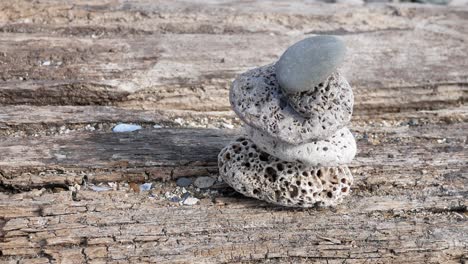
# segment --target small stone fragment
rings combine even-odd
[[[180,200],[180,198],[176,196],[174,196],[170,198],[170,201],[173,202],[179,202]]]
[[[112,188],[107,186],[102,186],[90,185],[89,188],[94,191],[97,192],[107,191],[112,190]]]
[[[142,129],[142,127],[138,125],[132,124],[122,124],[124,123],[116,125],[113,129],[113,132],[117,133],[130,132],[136,131]]]
[[[151,188],[152,187],[152,183],[143,183],[145,184],[141,184],[139,187],[140,191],[149,191]]]
[[[323,35],[314,37],[307,38],[296,43],[287,49],[276,64],[276,76],[283,91],[288,94],[296,93],[310,90],[322,82],[336,70],[342,63],[345,56],[346,48],[343,42],[334,36]]]
[[[184,206],[185,205],[194,205],[198,203],[199,201],[200,200],[194,197],[189,197],[187,198],[183,201]]]
[[[201,188],[202,189],[211,187],[215,182],[216,180],[214,178],[206,176],[202,176],[204,177],[199,177],[195,180],[194,184],[197,188]]]
[[[191,185],[192,183],[192,179],[184,177],[180,177],[182,178],[178,178],[176,182],[177,186],[183,187],[187,187]]]

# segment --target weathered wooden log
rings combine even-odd
[[[299,1],[257,1],[246,4],[242,1],[106,1],[6,0],[0,3],[0,263],[229,263],[233,262],[308,263],[463,263],[468,260],[468,192],[468,137],[468,62],[466,53],[468,37],[468,8],[407,4],[353,6]],[[273,206],[237,195],[222,186],[217,194],[201,195],[199,205],[183,206],[166,200],[164,193],[175,188],[173,179],[185,176],[217,176],[216,156],[221,148],[239,133],[238,121],[230,110],[227,95],[230,81],[240,72],[253,67],[274,62],[288,44],[314,34],[339,34],[350,48],[343,70],[354,88],[356,103],[351,128],[357,139],[359,153],[350,167],[356,179],[350,199],[335,209],[292,210]],[[125,188],[103,192],[92,192],[85,184],[101,182],[134,183],[150,182],[160,184],[153,192],[155,196]],[[111,128],[119,122],[139,123],[144,129],[131,133],[112,133]],[[155,124],[167,127],[155,130]]]
[[[44,105],[117,105],[129,108],[194,110],[199,111],[229,110],[227,94],[230,81],[237,74],[249,68],[274,62],[288,45],[308,35],[328,33],[341,35],[350,51],[342,70],[356,90],[356,111],[397,111],[403,109],[435,109],[466,101],[468,89],[466,46],[468,31],[466,24],[467,8],[417,7],[413,5],[392,5],[357,7],[296,2],[280,4],[276,2],[255,3],[247,8],[241,2],[185,4],[177,1],[170,5],[134,1],[125,4],[110,1],[103,5],[76,5],[49,0],[38,3],[6,1],[2,5],[3,15],[0,37],[1,63],[0,103],[4,105],[21,104]],[[446,14],[434,19],[430,18],[439,14]]]

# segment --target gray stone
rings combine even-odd
[[[296,162],[294,163],[283,161],[262,151],[250,140],[243,138],[239,138],[224,148],[220,153],[218,157],[218,165],[220,169],[220,175],[224,181],[237,191],[247,196],[252,197],[272,203],[284,206],[295,207],[334,206],[340,203],[345,196],[349,195],[351,186],[353,182],[353,178],[348,167],[344,166],[328,167],[312,167]]]
[[[236,113],[245,123],[262,131],[273,137],[291,144],[299,144],[328,138],[338,130],[345,126],[351,119],[352,109],[354,101],[352,91],[349,85],[344,85],[339,94],[335,95],[332,106],[320,109],[320,111],[308,111],[309,117],[305,117],[294,109],[288,101],[288,99],[280,89],[275,76],[275,65],[268,65],[257,68],[240,75],[233,83],[230,92],[230,102],[233,109]],[[341,76],[338,83],[347,83]]]
[[[183,187],[187,187],[192,184],[192,179],[184,177],[180,177],[182,178],[178,178],[176,182],[177,186]]]
[[[195,180],[194,185],[198,188],[208,188],[212,186],[215,183],[216,179],[206,176],[202,176],[204,177],[199,177]]]
[[[283,142],[269,136],[265,133],[250,127],[246,127],[247,131],[251,139],[258,147],[260,149],[284,161],[293,162],[300,162],[308,166],[316,166],[320,167],[325,166],[329,167],[347,164],[352,161],[356,153],[356,143],[354,137],[351,133],[348,128],[345,127],[339,130],[332,136],[328,139],[299,145],[294,145]]]
[[[198,203],[199,201],[199,199],[194,197],[189,197],[187,198],[183,201],[184,206],[185,205],[194,205]]]
[[[314,89],[294,94],[288,95],[288,102],[293,109],[305,117],[312,117],[318,113],[322,113],[327,109],[343,109],[338,106],[344,105],[346,110],[351,113],[352,109],[348,104],[354,100],[352,90],[345,78],[340,73],[336,72],[328,77],[325,81],[314,87]],[[339,110],[337,113],[340,114]]]
[[[306,91],[312,89],[333,73],[342,63],[345,56],[346,48],[343,42],[339,39],[333,36],[322,35],[322,36],[311,37],[300,41],[289,47],[280,58],[276,64],[276,75],[281,88],[288,94],[296,93]]]

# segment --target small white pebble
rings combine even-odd
[[[66,155],[60,154],[59,153],[55,153],[54,156],[55,156],[57,160],[62,160],[66,158]]]
[[[163,128],[163,126],[156,124],[152,127],[158,129],[160,128]]]
[[[149,191],[151,189],[152,185],[152,183],[143,183],[145,184],[141,184],[140,187],[140,191]]]
[[[93,185],[89,187],[92,190],[98,192],[107,191],[112,190],[112,188],[104,186],[97,186]]]
[[[118,133],[127,132],[131,132],[136,131],[142,129],[142,127],[138,125],[130,124],[126,124],[122,123],[117,125],[113,128],[113,132]]]
[[[184,206],[185,205],[194,205],[198,203],[199,199],[198,199],[194,197],[189,197],[187,198],[183,201]]]
[[[107,183],[113,190],[117,190],[118,185],[116,184],[118,183],[113,182],[109,182]]]
[[[225,128],[229,129],[233,129],[234,127],[232,124],[224,123],[221,125]]]
[[[90,131],[94,131],[95,129],[96,128],[88,124],[85,128],[85,130]]]
[[[184,122],[185,121],[181,118],[177,118],[173,121],[176,123],[180,125],[182,125]]]
[[[42,66],[50,66],[51,65],[51,61],[50,60],[46,60],[42,62]]]

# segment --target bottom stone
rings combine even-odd
[[[295,207],[334,206],[338,204],[342,201],[343,197],[349,195],[353,179],[350,171],[347,166],[328,167],[314,167],[306,166],[300,163],[289,162],[283,161],[264,152],[258,149],[256,145],[248,139],[240,138],[223,148],[218,157],[218,162],[220,174],[224,181],[237,191],[247,196],[284,206]]]

